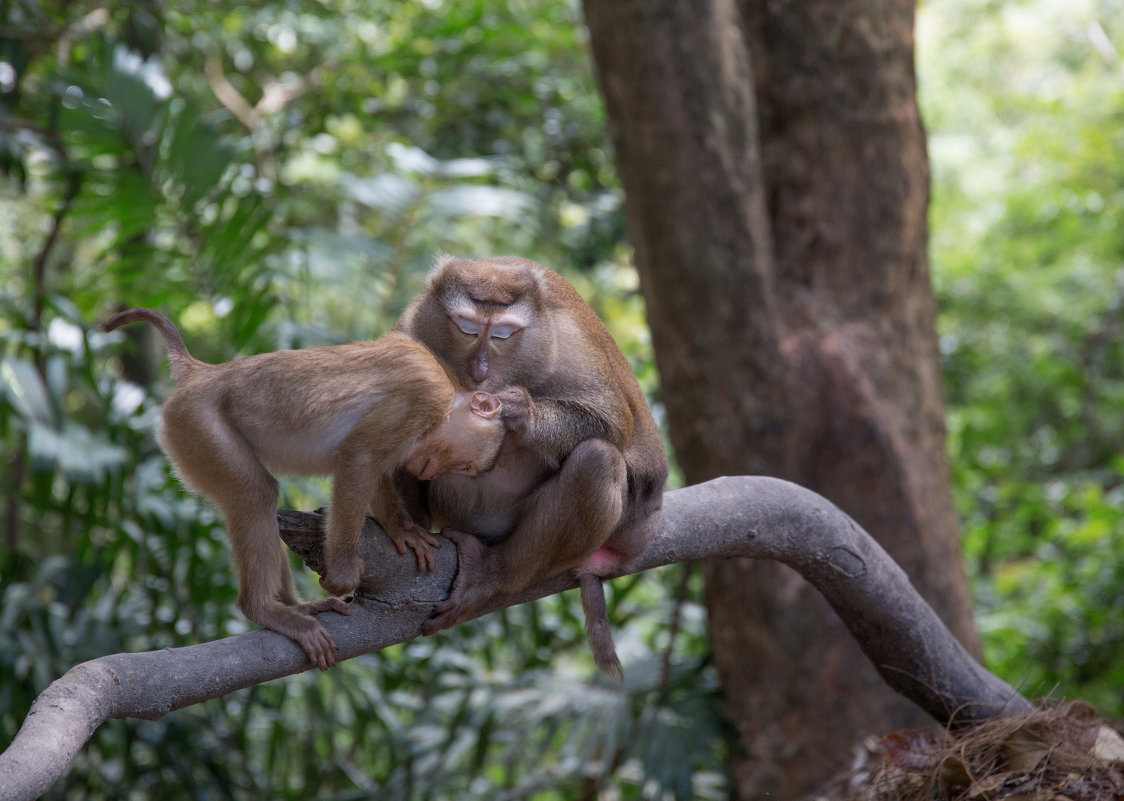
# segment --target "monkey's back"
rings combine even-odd
[[[568,281],[556,272],[536,264],[541,271],[541,277],[550,290],[545,297],[553,299],[547,306],[575,318],[578,335],[585,338],[589,345],[605,355],[610,369],[605,373],[596,375],[599,392],[618,393],[630,413],[632,433],[620,446],[626,462],[628,475],[628,501],[623,522],[611,540],[612,546],[628,558],[642,551],[655,533],[669,466],[661,434],[633,371],[606,325]]]
[[[388,429],[419,437],[444,421],[454,401],[454,389],[444,369],[425,346],[401,334],[392,333],[374,341],[261,354],[217,365],[196,363],[185,371],[175,392],[164,406],[165,425],[211,427],[228,420],[232,436],[242,436],[272,473],[329,474],[336,449],[363,418],[372,413],[386,419]]]

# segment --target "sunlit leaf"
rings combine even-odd
[[[515,222],[525,222],[535,207],[535,200],[529,194],[515,190],[498,187],[484,186],[454,186],[434,191],[428,198],[429,205],[438,215],[451,218],[471,216],[485,216],[498,217]]]
[[[3,380],[7,397],[21,416],[30,423],[49,425],[54,424],[54,408],[50,402],[47,391],[34,364],[25,360],[6,357],[0,364],[0,376]]]
[[[341,186],[349,197],[364,205],[392,213],[399,213],[417,202],[421,194],[421,190],[409,180],[403,177],[391,174],[386,174],[364,179],[345,173],[341,178]]]

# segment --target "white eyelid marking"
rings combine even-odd
[[[513,323],[494,325],[490,330],[490,337],[496,339],[504,340],[513,335],[516,331],[521,330],[522,326]]]
[[[475,336],[480,334],[483,329],[483,327],[478,320],[466,316],[456,315],[451,318],[454,323],[460,331],[466,334]]]

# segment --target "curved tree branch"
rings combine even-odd
[[[660,535],[625,572],[632,573],[676,562],[713,557],[773,558],[797,570],[827,598],[888,684],[940,722],[956,727],[1031,710],[1032,705],[1004,682],[986,671],[961,647],[882,548],[849,517],[819,495],[782,480],[760,477],[727,477],[666,494]],[[286,638],[264,629],[208,643],[153,652],[109,655],[76,666],[52,684],[35,701],[19,733],[0,758],[0,785],[16,800],[41,796],[63,773],[72,759],[100,724],[110,717],[156,719],[168,712],[255,684],[308,670],[309,665],[301,648]],[[325,614],[320,618],[336,641],[342,660],[418,637],[422,623],[447,594],[455,573],[456,550],[448,543],[436,552],[436,568],[418,575],[413,556],[399,556],[389,540],[369,521],[360,546],[367,567],[352,616]],[[322,514],[283,511],[279,515],[284,540],[315,570],[321,569]],[[543,597],[577,585],[569,576],[559,576],[515,596],[499,599],[489,611]]]

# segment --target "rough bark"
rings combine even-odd
[[[1014,689],[982,668],[958,642],[914,590],[905,574],[860,526],[825,499],[795,485],[771,478],[740,477],[719,479],[667,495],[660,533],[647,551],[623,572],[635,572],[674,562],[712,557],[743,557],[778,560],[795,569],[824,594],[887,683],[944,724],[963,727],[999,715],[1019,714],[1033,708]],[[260,630],[209,643],[145,653],[111,655],[78,665],[52,684],[37,698],[16,738],[0,756],[0,787],[9,801],[33,799],[45,792],[66,770],[74,756],[100,724],[110,717],[156,719],[171,711],[248,686],[310,669],[298,645],[270,631]],[[419,636],[421,624],[448,592],[455,574],[456,551],[450,542],[436,552],[436,569],[418,575],[412,556],[399,557],[388,539],[370,522],[360,544],[367,568],[353,615],[322,615],[339,648],[339,659],[347,659]],[[321,567],[323,517],[317,513],[281,512],[282,535],[313,569]],[[524,602],[577,586],[571,578],[562,575],[494,607]],[[809,699],[829,689],[814,685],[815,676],[807,676],[804,691]]]
[[[926,256],[928,169],[913,72],[913,0],[585,0],[584,6],[626,200],[628,224],[647,305],[673,445],[688,484],[724,474],[761,473],[791,479],[826,495],[874,532],[969,649],[977,648],[950,490],[932,294]],[[912,709],[878,692],[879,681],[822,601],[789,571],[772,564],[717,562],[707,566],[711,646],[738,741],[730,760],[739,797],[795,798],[847,762],[856,735],[916,724]],[[807,697],[806,676],[822,691]]]

